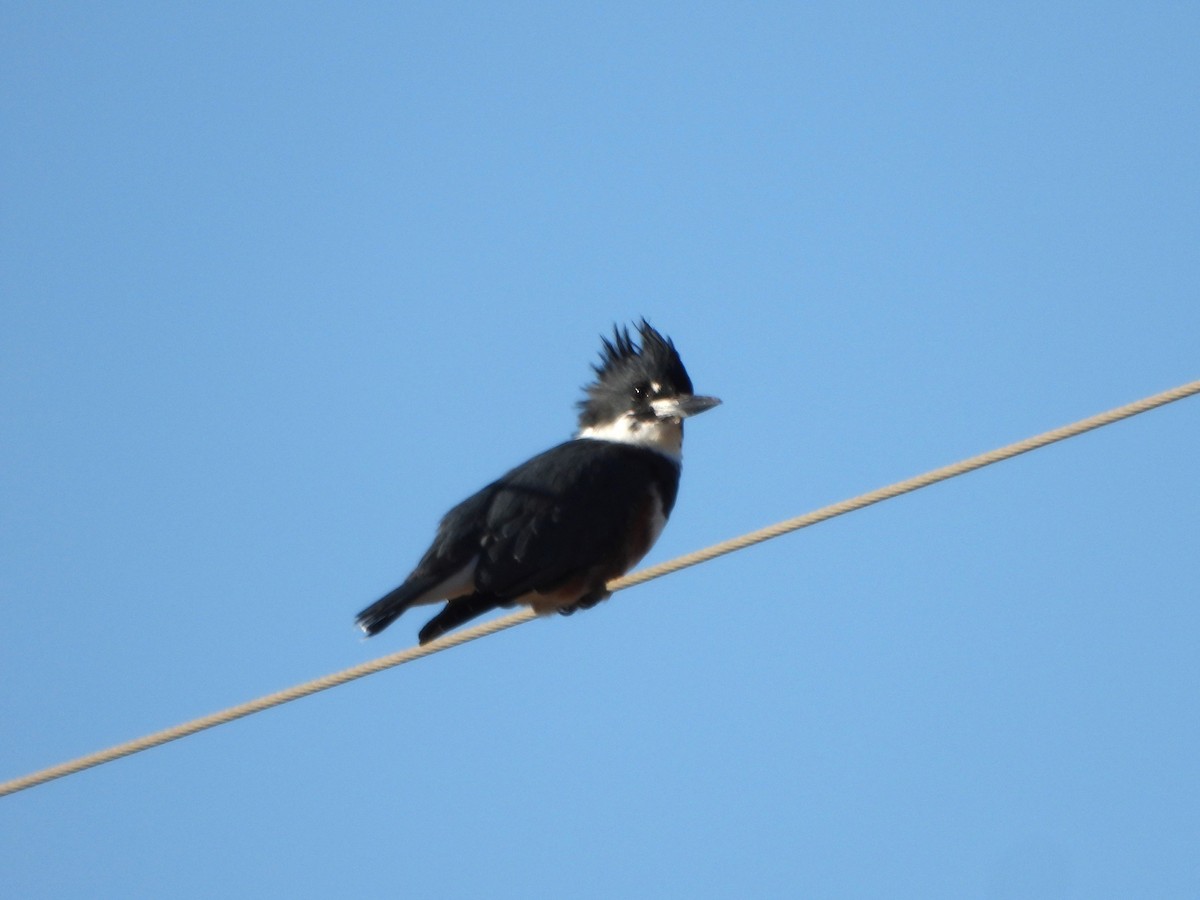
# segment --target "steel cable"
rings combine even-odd
[[[607,585],[615,592],[862,508],[952,478],[1182,399],[1200,392],[1200,381],[1196,381],[970,458],[705,548],[619,578]],[[444,636],[426,645],[409,648],[119,745],[0,784],[1,797],[111,761],[388,669],[527,622],[538,616],[529,608]]]

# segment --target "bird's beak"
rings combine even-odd
[[[677,418],[681,419],[697,415],[719,405],[722,401],[716,397],[697,395],[686,395],[681,397],[664,398],[651,401],[651,406],[656,416],[661,419]]]

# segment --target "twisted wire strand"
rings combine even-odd
[[[858,496],[626,575],[608,584],[613,592],[643,583],[853,511],[887,500],[1128,418],[1200,392],[1200,381],[1195,381],[1076,422]],[[437,653],[524,623],[538,616],[528,608],[446,635],[423,646],[412,647],[88,755],[0,784],[0,796],[5,796],[130,755]]]
[[[719,543],[629,574],[610,583],[609,588],[617,590],[643,583],[783,535],[1011,458],[1119,421],[1196,394],[1200,392],[1200,381],[1195,381],[1149,397],[922,474]]]

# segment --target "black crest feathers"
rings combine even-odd
[[[692,382],[672,341],[656,330],[643,317],[636,327],[636,340],[628,327],[614,326],[611,340],[603,336],[599,363],[592,365],[597,379],[585,388],[587,397],[579,402],[581,426],[591,424],[600,409],[625,403],[636,386],[644,384],[657,384],[662,395],[689,395],[693,393]]]

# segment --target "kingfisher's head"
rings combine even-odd
[[[586,388],[586,398],[579,403],[579,437],[628,443],[647,447],[676,459],[681,455],[683,419],[711,409],[721,402],[718,398],[695,394],[689,376],[673,343],[642,319],[637,328],[637,339],[631,338],[629,328],[614,327],[612,339],[602,338],[601,361],[593,366],[597,379]]]

